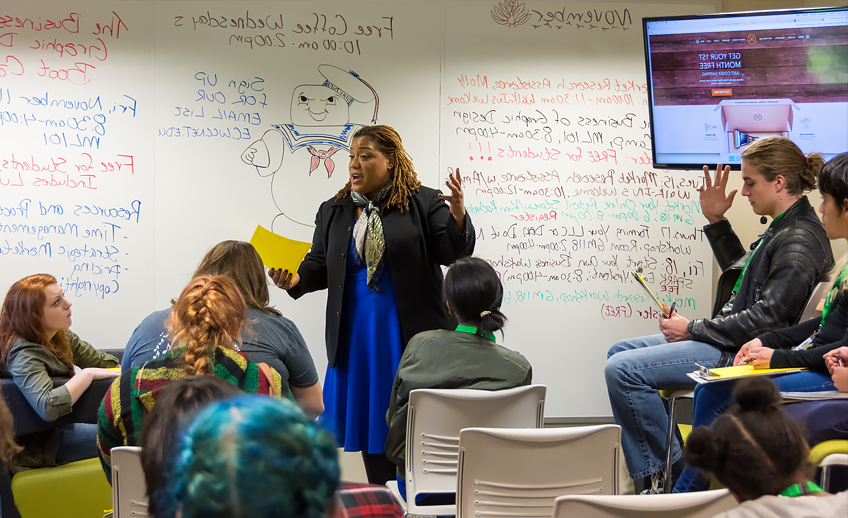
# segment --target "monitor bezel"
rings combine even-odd
[[[746,11],[724,12],[702,14],[649,17],[642,17],[643,41],[647,84],[647,105],[649,117],[652,159],[654,168],[673,170],[701,170],[705,164],[711,168],[716,164],[670,163],[658,163],[655,142],[654,110],[649,38],[647,33],[648,23],[653,22],[680,20],[688,20],[728,18],[758,16],[766,16],[799,13],[824,13],[848,11],[848,5],[843,6],[793,8]],[[741,170],[741,163],[729,163],[722,166],[730,166],[731,170]]]

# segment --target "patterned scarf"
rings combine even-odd
[[[386,247],[384,233],[379,211],[379,203],[390,195],[392,188],[391,178],[375,199],[368,200],[361,194],[355,191],[351,191],[353,201],[356,207],[363,207],[363,212],[353,228],[353,234],[357,256],[357,262],[361,265],[364,258],[367,270],[367,284],[370,290],[375,287],[383,266],[382,259]]]

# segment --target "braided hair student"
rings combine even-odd
[[[366,126],[355,132],[349,163],[350,182],[318,209],[312,248],[296,273],[271,269],[269,274],[274,282],[296,299],[307,293],[328,289],[325,332],[328,361],[324,390],[325,411],[320,419],[346,451],[362,451],[369,482],[380,485],[394,478],[395,467],[383,454],[388,429],[384,421],[396,368],[406,344],[418,332],[456,327],[441,299],[442,267],[474,252],[475,231],[464,206],[460,172],[456,170],[447,180],[448,196],[422,185],[396,131],[388,126]]]
[[[195,375],[213,375],[224,379],[250,394],[280,395],[281,375],[266,365],[249,362],[247,355],[232,349],[244,323],[245,301],[235,282],[224,276],[201,276],[193,279],[184,289],[171,310],[170,323],[173,339],[170,351],[162,357],[121,373],[108,390],[99,411],[97,444],[102,466],[111,482],[111,448],[119,446],[138,446],[140,442],[143,422],[161,394],[163,387],[176,380]]]
[[[845,492],[830,496],[810,480],[811,468],[807,461],[809,450],[799,427],[781,408],[780,393],[774,383],[766,377],[747,378],[737,384],[733,394],[738,404],[715,420],[710,427],[703,426],[693,429],[685,444],[684,458],[688,465],[695,466],[711,473],[731,492],[742,505],[719,515],[715,518],[830,516],[848,516],[848,496]]]

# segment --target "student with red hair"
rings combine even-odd
[[[0,311],[0,372],[5,377],[11,377],[32,407],[44,421],[51,422],[72,411],[72,406],[89,387],[94,380],[119,376],[119,372],[108,369],[119,365],[118,358],[99,351],[71,331],[71,307],[55,277],[48,274],[35,274],[17,281],[10,287]],[[34,467],[50,466],[98,456],[95,446],[96,425],[77,423],[18,438],[24,449],[14,460],[15,466]],[[54,386],[52,377],[71,377],[68,382],[60,386]],[[83,369],[75,374],[74,364]]]

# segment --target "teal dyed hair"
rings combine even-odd
[[[334,501],[334,496],[339,483],[339,469],[336,445],[331,435],[309,419],[294,405],[288,402],[265,396],[248,395],[211,405],[196,418],[187,432],[173,472],[173,507],[167,515],[174,516],[177,508],[181,508],[183,518],[247,517],[325,518]]]

